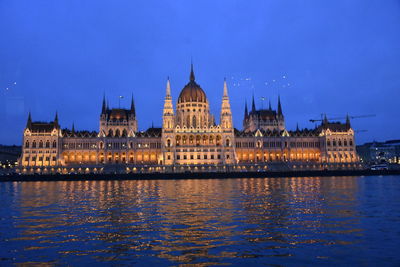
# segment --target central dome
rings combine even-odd
[[[195,78],[193,70],[193,65],[191,65],[190,82],[184,87],[180,93],[178,100],[178,103],[189,102],[202,102],[206,103],[207,101],[206,95],[202,88],[195,82]]]

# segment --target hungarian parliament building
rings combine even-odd
[[[221,110],[218,125],[209,107],[209,101],[204,91],[196,81],[192,64],[189,81],[181,91],[174,109],[169,78],[167,82],[162,118],[162,128],[151,127],[145,131],[139,131],[133,98],[129,109],[115,108],[110,107],[104,96],[101,109],[99,131],[79,131],[61,128],[57,113],[53,122],[32,121],[30,112],[23,134],[23,145],[22,154],[19,160],[19,171],[26,173],[43,172],[62,173],[105,172],[109,170],[121,170],[125,172],[168,171],[219,171],[223,170],[238,171],[255,170],[253,171],[303,169],[354,168],[360,165],[355,148],[354,133],[348,116],[345,123],[328,121],[326,117],[313,129],[303,129],[287,130],[279,96],[276,108],[257,109],[253,98],[250,110],[245,104],[242,131],[233,127],[227,83],[223,82]]]

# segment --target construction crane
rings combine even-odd
[[[352,116],[348,116],[348,118],[352,119],[363,118],[371,117],[375,117],[377,115],[373,114],[370,114],[366,115]],[[333,117],[334,118],[329,118],[329,120],[342,120],[347,119],[347,117]],[[322,118],[320,119],[311,119],[308,121],[312,122],[323,121],[324,119]],[[321,118],[323,115],[325,114],[321,114]],[[326,117],[326,114],[325,115]]]

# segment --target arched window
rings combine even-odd
[[[213,136],[210,136],[209,139],[209,144],[214,144]]]
[[[113,136],[113,132],[111,128],[108,132],[108,137],[112,137]]]
[[[39,141],[39,148],[43,148],[43,141]]]
[[[120,132],[118,128],[115,132],[115,137],[120,137]]]
[[[127,132],[125,128],[122,133],[122,137],[126,137],[127,136]]]
[[[336,140],[333,140],[333,146],[336,146]]]
[[[197,127],[196,124],[196,116],[193,116],[193,127],[196,128]]]
[[[327,145],[330,146],[331,144],[330,140],[327,140]]]
[[[198,135],[196,137],[196,146],[200,146],[200,143],[201,137],[202,136]]]
[[[36,141],[33,141],[32,148],[36,148]]]
[[[57,142],[55,141],[53,141],[52,147],[55,148],[57,147]]]
[[[46,148],[50,148],[50,142],[48,141],[46,141],[45,146]]]
[[[26,141],[25,146],[25,148],[29,148],[29,141]]]
[[[169,138],[167,141],[167,147],[170,147],[171,145],[171,140]]]
[[[226,146],[230,146],[230,140],[228,139],[226,139]],[[261,147],[261,143],[262,142],[258,141],[258,147]]]
[[[189,127],[190,127],[190,117],[188,114],[187,119],[186,126]]]
[[[344,146],[347,146],[347,140],[344,140]]]
[[[343,145],[342,144],[341,140],[339,140],[338,143],[339,146]]]

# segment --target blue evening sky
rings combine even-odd
[[[189,79],[190,61],[193,57],[196,80],[206,92],[213,113],[219,118],[224,76],[227,77],[235,127],[242,128],[244,101],[250,101],[254,91],[257,106],[266,106],[270,98],[274,109],[280,93],[287,127],[293,130],[298,122],[301,129],[315,127],[308,119],[318,119],[323,112],[329,117],[352,115],[376,114],[376,117],[356,119],[351,123],[356,130],[369,130],[356,134],[357,143],[400,138],[399,109],[400,85],[400,0],[224,0],[200,1],[178,0],[163,1],[81,0],[0,0],[0,144],[20,144],[28,112],[32,112],[33,120],[52,120],[57,109],[62,127],[70,127],[74,121],[76,129],[98,130],[99,117],[103,92],[113,107],[118,107],[118,95],[124,96],[120,104],[128,108],[132,92],[135,98],[139,127],[142,131],[153,124],[160,127],[166,80],[170,76],[174,105],[180,91]]]

